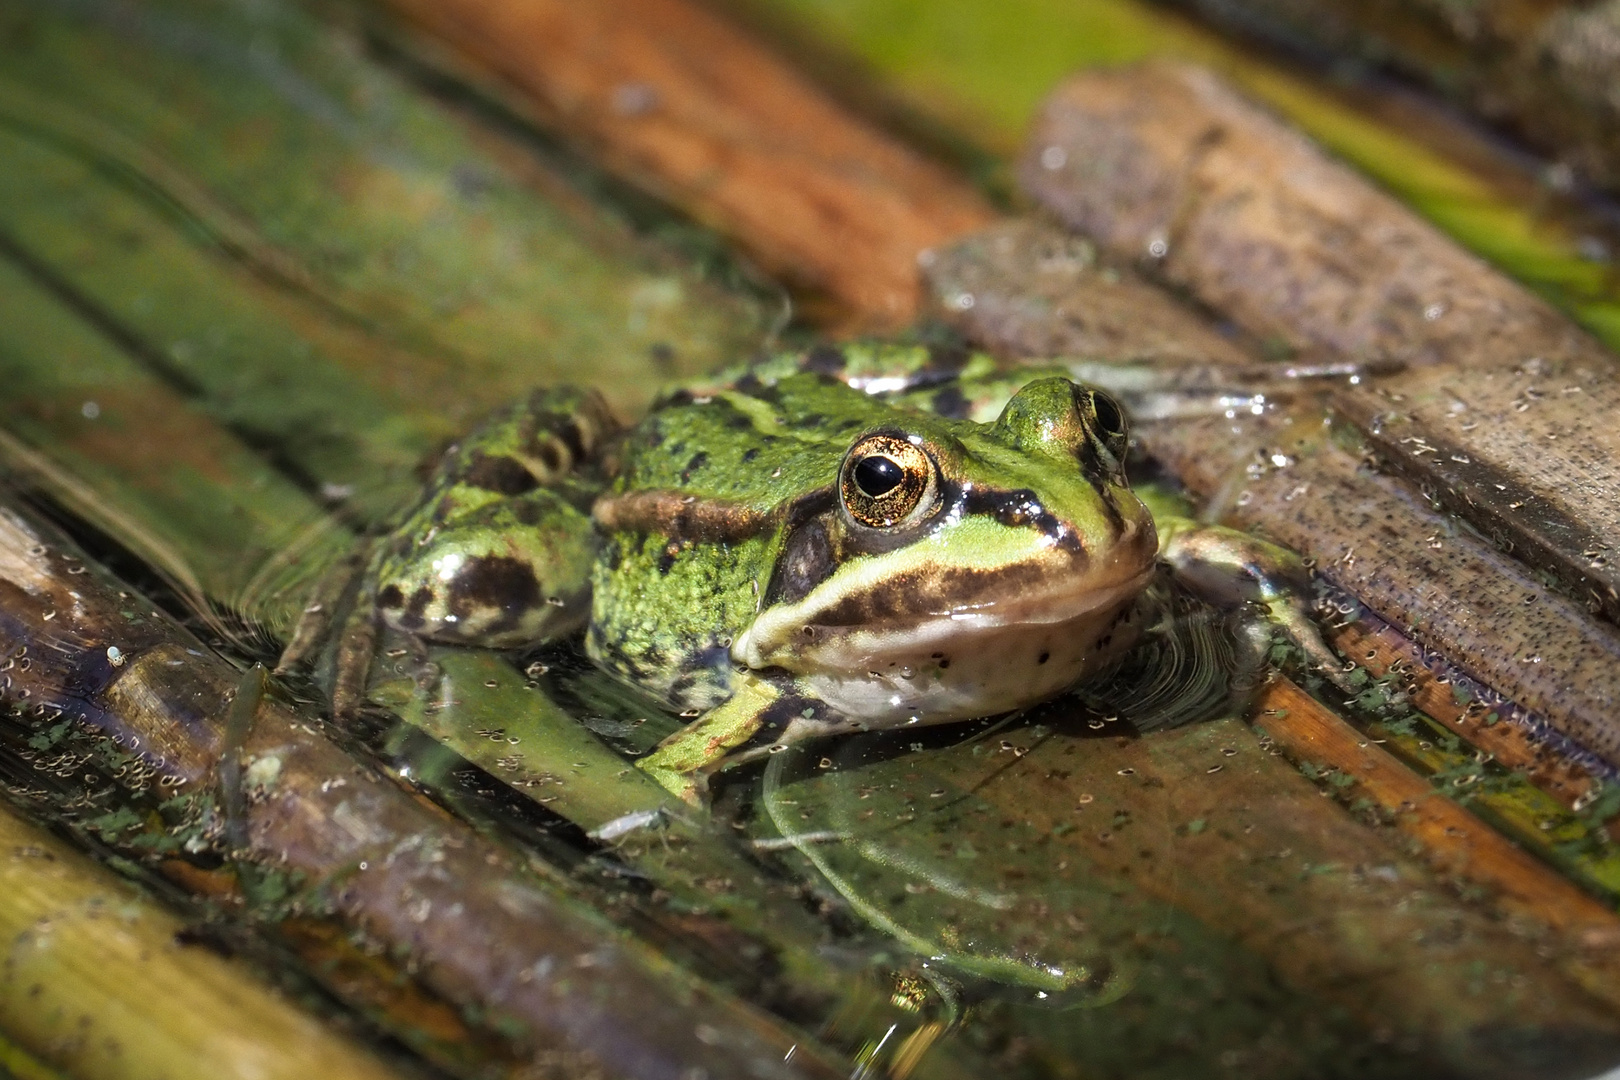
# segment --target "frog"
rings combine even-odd
[[[1141,597],[1166,572],[1200,596],[1284,630],[1319,667],[1337,662],[1310,620],[1310,572],[1293,552],[1243,532],[1148,508],[1125,474],[1130,425],[1118,399],[1058,364],[1027,363],[1011,369],[966,348],[864,341],[781,352],[666,392],[636,424],[621,424],[595,389],[546,387],[495,415],[443,454],[419,503],[380,541],[366,571],[365,602],[375,623],[424,641],[520,650],[581,632],[591,661],[690,721],[635,764],[677,798],[701,807],[714,773],[808,739],[963,721],[1032,707],[1100,675],[1132,647],[1143,629]]]

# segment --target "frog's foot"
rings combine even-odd
[[[379,626],[371,611],[355,613],[348,621],[337,644],[334,660],[334,677],[332,693],[332,718],[339,723],[353,719],[364,701],[379,634]]]
[[[732,697],[664,740],[652,753],[635,764],[667,790],[689,804],[701,807],[706,802],[709,776],[726,766],[757,757],[804,736],[792,723],[780,724],[781,714],[800,700],[768,681],[751,674],[743,674]],[[779,728],[778,738],[765,744],[749,746],[768,727]]]
[[[369,559],[369,542],[362,542],[317,581],[282,652],[272,670],[273,675],[282,676],[293,670],[312,656],[336,626],[340,626],[344,614],[352,607]]]
[[[361,704],[378,637],[373,598],[367,584],[372,541],[364,541],[331,570],[316,585],[271,673],[280,678],[317,658],[317,654],[330,642],[334,675],[331,698],[334,719],[351,718]]]
[[[1160,558],[1170,565],[1177,579],[1203,599],[1221,608],[1234,608],[1250,602],[1264,609],[1266,621],[1286,634],[1304,653],[1309,664],[1342,689],[1355,692],[1346,679],[1346,665],[1323,640],[1310,614],[1311,574],[1297,554],[1285,548],[1228,527],[1199,524],[1189,519],[1173,517],[1155,521],[1160,533]]]

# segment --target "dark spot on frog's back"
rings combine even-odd
[[[394,621],[402,630],[413,631],[420,629],[425,623],[424,613],[434,598],[434,591],[424,586],[415,589],[407,602],[397,587],[389,586],[380,592],[377,601],[380,609],[391,610],[402,610]]]
[[[956,385],[950,385],[936,392],[932,397],[931,406],[935,413],[948,419],[966,420],[971,412],[971,404]]]
[[[970,353],[964,346],[957,344],[928,346],[928,360],[923,370],[926,374],[938,377],[947,377],[954,376],[966,366]]]
[[[846,366],[846,359],[842,350],[830,345],[817,345],[806,354],[800,364],[802,370],[818,374],[835,377],[842,374]]]
[[[556,434],[572,456],[573,461],[578,462],[582,461],[589,455],[584,431],[578,417],[570,417],[557,426]]]
[[[524,494],[537,487],[538,483],[532,474],[517,460],[503,455],[490,456],[475,451],[470,457],[469,466],[463,480],[470,486],[509,496]],[[546,465],[554,470],[557,466],[557,462],[547,461]]]
[[[534,455],[548,471],[553,474],[560,472],[563,465],[562,455],[563,451],[561,445],[551,440],[539,441],[531,448]]]
[[[464,564],[449,585],[447,605],[452,613],[464,616],[480,609],[496,609],[517,617],[543,603],[539,582],[532,567],[527,562],[504,556],[482,556]]]
[[[756,446],[750,448],[744,452],[741,458],[742,463],[747,464],[751,463],[760,455],[760,448]]]
[[[681,473],[682,483],[690,481],[693,474],[702,470],[709,460],[708,452],[700,451],[689,460]]]

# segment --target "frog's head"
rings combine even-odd
[[[1118,404],[1099,390],[1051,377],[1021,389],[993,424],[945,421],[918,414],[858,436],[844,455],[831,491],[790,511],[757,619],[733,646],[733,658],[752,667],[780,667],[810,679],[817,694],[853,720],[877,726],[956,719],[1004,711],[1048,698],[1071,685],[1118,651],[1133,602],[1151,575],[1158,544],[1151,516],[1126,485],[1122,467],[1128,436]]]

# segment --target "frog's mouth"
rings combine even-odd
[[[848,604],[832,603],[813,613],[801,605],[765,613],[733,647],[733,658],[754,667],[780,667],[806,679],[814,693],[857,726],[881,727],[914,723],[933,723],[1005,712],[1054,697],[1109,661],[1136,636],[1130,613],[1155,570],[1138,562],[1118,567],[1119,573],[1100,580],[1095,574],[1026,580],[1022,587],[954,604],[947,610],[925,610],[850,623],[836,621],[850,610]]]
[[[1088,577],[1055,582],[1044,588],[1035,574],[1019,574],[1016,567],[999,570],[981,586],[974,571],[957,569],[918,577],[920,582],[893,582],[880,592],[822,598],[813,593],[801,604],[785,605],[763,613],[732,648],[734,658],[753,667],[779,666],[794,670],[803,666],[789,658],[815,657],[823,662],[842,663],[842,653],[853,646],[864,658],[868,647],[889,640],[909,650],[919,644],[947,640],[960,641],[976,633],[1018,626],[1048,626],[1068,623],[1119,606],[1120,600],[1139,594],[1154,571],[1150,565],[1108,582]],[[912,611],[895,602],[895,593],[905,593]],[[949,603],[928,599],[941,593],[957,597]]]
[[[778,667],[803,676],[848,687],[869,683],[869,692],[857,693],[857,719],[890,708],[912,712],[921,722],[1007,710],[1056,693],[1085,675],[1111,622],[1141,592],[1154,572],[1152,554],[1127,545],[1105,564],[1080,567],[1051,548],[1033,558],[989,568],[923,561],[901,568],[872,564],[865,573],[838,574],[796,603],[767,608],[732,646],[733,659],[754,668]],[[992,657],[1007,676],[985,666]]]

